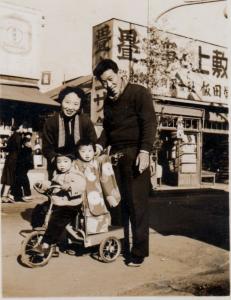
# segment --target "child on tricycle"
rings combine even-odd
[[[38,182],[35,185],[36,189],[40,189],[40,192],[46,192],[50,187],[54,187],[50,198],[53,205],[50,219],[48,223],[48,226],[43,237],[42,242],[37,248],[38,252],[42,252],[47,250],[53,245],[57,244],[61,237],[66,225],[72,221],[81,209],[81,205],[83,200],[83,195],[86,189],[86,180],[82,173],[75,168],[74,168],[72,163],[73,159],[73,155],[63,153],[65,154],[58,154],[55,159],[56,159],[56,170],[53,176],[52,181]]]
[[[100,244],[100,256],[103,261],[108,262],[115,260],[120,253],[121,249],[120,241],[116,238],[123,238],[122,228],[113,229],[114,236],[110,236],[109,228],[110,224],[110,214],[104,201],[105,198],[110,206],[117,206],[120,200],[120,194],[115,180],[113,171],[110,160],[107,156],[95,159],[94,156],[94,145],[85,140],[80,140],[77,146],[77,153],[78,159],[72,162],[73,156],[69,154],[59,154],[56,158],[56,166],[57,168],[51,181],[39,182],[35,184],[35,189],[41,193],[45,193],[49,197],[51,204],[45,222],[45,228],[39,228],[35,231],[24,241],[22,249],[22,259],[29,267],[41,266],[45,265],[49,260],[54,252],[55,246],[59,241],[62,234],[66,230],[74,241],[78,243],[83,242],[85,247]],[[69,225],[77,220],[82,215],[82,222],[75,222],[76,227]],[[93,237],[98,233],[98,238]],[[34,259],[37,254],[38,258]]]

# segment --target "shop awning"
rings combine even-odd
[[[92,82],[92,75],[86,75],[88,76],[83,76],[66,81],[60,86],[47,92],[46,93],[47,96],[54,100],[56,100],[57,99],[60,92],[64,87],[69,86],[78,86],[82,88],[85,92],[85,93],[90,92],[91,92]]]
[[[190,100],[181,98],[177,98],[169,97],[165,96],[153,95],[153,99],[154,99],[157,101],[165,101],[172,102],[176,103],[180,105],[188,104],[205,106],[220,107],[228,108],[228,101],[227,103],[223,103],[212,101],[206,101]]]
[[[155,110],[158,114],[159,113],[167,114],[184,116],[197,117],[201,118],[203,116],[204,110],[205,109],[193,108],[188,107],[173,105],[169,105],[157,103],[154,104]]]
[[[218,113],[213,112],[209,112],[208,119],[209,121],[218,122],[228,122],[228,113],[222,113],[216,112]]]
[[[12,85],[6,84],[1,84],[0,87],[0,99],[27,102],[37,104],[49,105],[54,106],[59,106],[59,104],[50,98],[46,95],[40,92],[38,88],[27,86]]]

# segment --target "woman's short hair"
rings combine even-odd
[[[93,75],[96,76],[96,79],[100,80],[101,75],[106,71],[110,69],[114,71],[114,73],[118,73],[119,68],[118,67],[118,66],[113,60],[109,59],[103,59],[98,63],[93,72]]]
[[[81,104],[82,103],[86,96],[84,91],[81,88],[72,86],[68,86],[66,87],[60,91],[59,95],[57,100],[58,100],[59,103],[62,103],[63,99],[69,94],[71,93],[75,93],[81,100]]]

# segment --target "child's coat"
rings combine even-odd
[[[85,207],[86,211],[86,230],[88,234],[104,232],[108,232],[108,226],[111,225],[111,219],[110,214],[105,203],[104,198],[110,206],[117,206],[121,200],[120,195],[118,187],[116,182],[114,173],[110,159],[107,155],[103,155],[98,158],[94,159],[90,162],[84,162],[78,159],[74,163],[77,170],[81,171],[84,175],[86,179],[86,196],[84,202]]]

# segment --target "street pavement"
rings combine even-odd
[[[102,263],[90,256],[92,249],[81,249],[76,256],[71,256],[61,253],[59,258],[53,258],[48,265],[42,268],[30,269],[21,265],[19,260],[20,246],[23,237],[19,235],[21,229],[30,229],[29,221],[32,209],[36,204],[46,200],[38,196],[31,203],[2,204],[2,287],[3,297],[42,297],[137,296],[222,296],[229,295],[229,218],[228,193],[223,190],[208,189],[172,191],[161,191],[153,192],[150,198],[150,256],[140,268],[133,268],[126,266],[121,255],[114,263]]]

